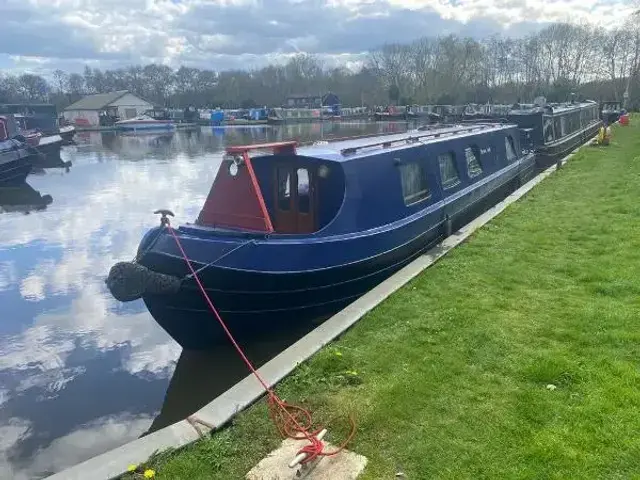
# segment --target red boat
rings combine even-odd
[[[28,129],[26,126],[26,118],[22,115],[14,115],[17,124],[20,131],[20,134],[24,137],[26,142],[29,146],[36,147],[39,145],[42,134],[38,130],[34,129]]]

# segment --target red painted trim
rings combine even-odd
[[[243,154],[250,151],[255,150],[266,149],[270,149],[274,150],[274,153],[286,153],[287,151],[294,152],[297,145],[297,141],[286,141],[284,142],[277,142],[260,144],[256,144],[240,146],[231,146],[226,149],[227,153],[232,154],[234,153],[239,154]]]
[[[268,233],[273,233],[274,229],[263,196],[259,185],[249,156],[247,150],[243,154],[243,158],[246,165],[261,209],[263,214],[266,228]]]

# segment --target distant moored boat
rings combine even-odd
[[[140,115],[133,118],[116,122],[115,125],[119,130],[132,130],[136,131],[141,130],[147,131],[148,130],[171,130],[175,129],[175,123],[171,120],[158,120],[146,115]]]

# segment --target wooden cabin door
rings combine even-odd
[[[288,164],[281,164],[276,166],[275,177],[275,183],[274,228],[277,233],[313,233],[316,229],[316,217],[317,213],[315,175],[310,169]]]

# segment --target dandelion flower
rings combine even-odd
[[[137,465],[131,464],[130,464],[127,469],[128,472],[133,472],[137,469]]]
[[[145,469],[144,476],[146,478],[151,478],[155,477],[155,471],[151,469],[147,469],[146,471]]]

